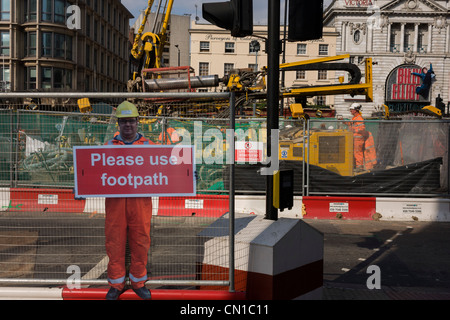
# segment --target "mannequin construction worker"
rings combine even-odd
[[[355,167],[356,171],[360,171],[364,170],[364,138],[361,132],[365,131],[365,127],[364,120],[360,112],[362,106],[358,103],[354,103],[348,108],[353,117],[351,122],[346,123],[349,127],[349,128],[353,133],[354,158]]]
[[[147,262],[150,245],[150,228],[152,212],[152,201],[150,197],[132,197],[128,198],[105,198],[105,246],[109,260],[107,272],[110,288],[106,296],[106,300],[117,300],[125,287],[125,278],[126,274],[125,257],[127,238],[130,251],[131,261],[129,271],[129,278],[134,292],[142,299],[151,299],[151,292],[144,286],[147,279]],[[117,107],[116,112],[119,128],[119,134],[105,144],[110,145],[137,145],[154,144],[137,132],[139,116],[137,108],[130,102],[124,101]]]

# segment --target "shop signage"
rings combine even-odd
[[[415,73],[421,73],[421,68],[416,65],[402,65],[393,70],[389,76],[386,82],[386,102],[423,102],[428,101],[416,93],[416,88],[421,85],[421,78],[418,76],[412,74]]]

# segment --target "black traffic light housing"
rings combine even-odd
[[[289,0],[289,18],[288,41],[303,41],[321,39],[323,34],[323,0]]]
[[[291,210],[293,206],[294,190],[294,172],[291,168],[290,170],[281,170],[276,172],[273,177],[273,207],[281,210],[282,212],[285,208]]]
[[[210,3],[202,3],[202,12],[203,18],[217,26],[231,31],[231,35],[234,37],[245,37],[253,34],[253,0],[230,0],[230,1]]]
[[[436,100],[436,106],[435,104],[436,108],[437,108],[443,112],[445,111],[445,103],[444,105],[443,100],[440,95],[439,93],[438,96],[437,95],[435,102]]]

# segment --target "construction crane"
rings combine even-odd
[[[169,22],[174,0],[159,0],[156,10],[151,31],[144,33],[145,28],[155,0],[149,0],[146,10],[145,9],[143,19],[135,37],[131,52],[132,57],[138,62],[138,69],[134,73],[128,84],[128,91],[141,91],[138,87],[141,83],[141,76],[145,76],[146,73],[142,74],[142,70],[153,68],[159,68],[163,67],[162,56],[167,40],[167,33]]]

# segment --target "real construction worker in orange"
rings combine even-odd
[[[364,166],[366,170],[372,170],[375,166],[377,164],[376,151],[373,135],[369,131],[365,130],[361,132],[363,136],[365,141],[364,144]]]
[[[147,262],[150,245],[150,228],[152,212],[152,201],[150,197],[131,197],[127,198],[105,198],[105,238],[106,250],[109,260],[107,272],[110,288],[106,296],[107,300],[117,300],[125,287],[125,278],[126,274],[125,257],[127,238],[130,251],[131,260],[129,270],[129,278],[134,292],[143,299],[151,299],[151,292],[144,286],[147,279]],[[137,145],[154,144],[138,132],[138,126],[139,116],[137,108],[131,102],[125,101],[116,108],[116,116],[118,120],[119,132],[113,139],[105,144],[109,145]]]
[[[347,124],[353,133],[354,158],[355,165],[356,171],[360,171],[364,170],[364,138],[361,132],[365,131],[365,127],[364,120],[360,112],[362,106],[358,103],[353,103],[349,109],[353,117],[352,122],[348,122]]]

